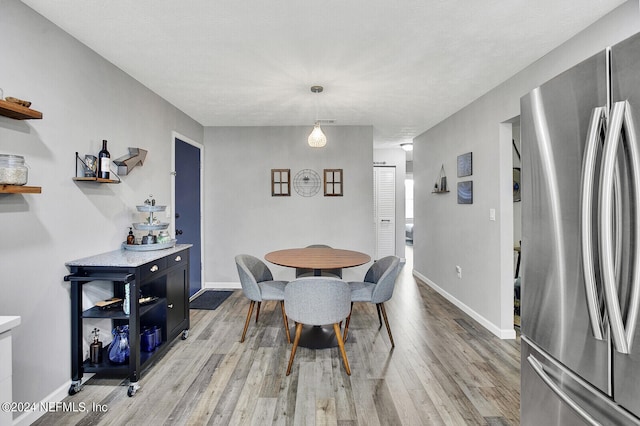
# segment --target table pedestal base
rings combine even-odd
[[[333,325],[315,326],[303,325],[303,327],[298,345],[299,346],[314,349],[323,349],[335,347],[338,347],[338,343],[333,329]],[[295,335],[295,327],[290,328],[290,334],[293,342]]]

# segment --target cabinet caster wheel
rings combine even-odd
[[[81,389],[81,383],[79,382],[73,382],[70,387],[68,393],[71,396],[77,394]]]
[[[188,330],[184,330],[182,333],[181,339],[184,340],[186,340],[188,338],[189,334],[189,330],[187,329]]]
[[[133,397],[139,388],[140,386],[136,384],[131,384],[128,388],[128,389],[127,393],[128,397]]]

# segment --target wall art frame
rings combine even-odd
[[[462,177],[471,176],[473,172],[472,163],[472,152],[468,152],[457,157],[457,177]]]
[[[291,180],[290,169],[271,169],[271,196],[291,196]]]
[[[473,204],[473,181],[470,180],[468,181],[457,182],[457,204]]]
[[[521,169],[518,167],[514,167],[513,170],[513,202],[520,202],[521,200]]]
[[[344,186],[343,177],[343,169],[324,169],[323,173],[324,179],[324,196],[343,196],[343,190]]]

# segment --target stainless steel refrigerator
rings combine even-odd
[[[522,270],[521,315],[522,346],[521,423],[527,425],[640,424],[640,338],[637,324],[640,301],[640,121],[640,33],[597,54],[535,89],[521,99],[522,174],[521,179],[522,209]]]

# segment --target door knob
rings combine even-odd
[[[176,229],[176,235],[182,235],[183,233],[183,231],[178,229]]]
[[[177,214],[176,212],[175,217],[177,220],[180,216],[180,214],[178,213]]]

